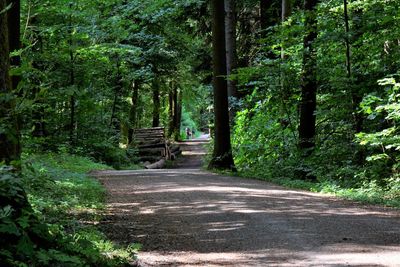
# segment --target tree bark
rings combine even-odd
[[[235,108],[235,103],[234,103],[238,96],[236,82],[229,77],[237,67],[237,58],[236,35],[236,9],[235,0],[225,0],[225,19],[226,53],[226,63],[228,79],[227,83],[228,89],[229,105],[229,109],[230,121],[232,122],[235,116],[236,111]]]
[[[299,136],[299,147],[303,152],[303,157],[308,157],[313,151],[315,147],[316,123],[316,117],[315,113],[316,109],[317,79],[317,61],[315,44],[314,43],[317,37],[317,19],[316,8],[319,0],[304,0],[305,22],[304,26],[306,33],[304,37],[303,50],[303,66],[302,75],[301,92],[300,115]]]
[[[169,109],[169,118],[168,135],[170,137],[172,137],[174,129],[174,104],[173,97],[174,92],[173,91],[171,87],[168,95]]]
[[[168,136],[173,138],[176,142],[179,138],[180,133],[180,121],[178,122],[178,115],[179,110],[178,97],[178,89],[175,83],[171,81],[171,86],[169,94],[169,123]]]
[[[285,105],[290,96],[290,93],[286,85],[287,84],[285,72],[285,67],[281,68],[281,84],[283,107],[285,111],[287,109]],[[288,18],[291,14],[292,6],[291,0],[282,0],[281,5],[281,16],[282,26],[284,23]],[[285,53],[285,44],[284,40],[281,40],[282,45],[281,46],[281,63],[284,64],[288,56]]]
[[[291,14],[292,11],[292,7],[291,0],[282,0],[282,5],[281,18],[283,24]],[[285,50],[283,42],[282,41],[281,56],[281,57],[283,61],[286,57],[285,54]]]
[[[119,110],[119,106],[118,104],[119,100],[123,87],[122,80],[122,76],[120,72],[120,65],[119,56],[117,56],[116,61],[116,74],[115,78],[114,95],[114,99],[112,108],[112,112],[111,116],[110,125],[114,128],[115,132],[118,132],[120,128],[120,123],[117,115]]]
[[[279,20],[280,0],[260,0],[259,5],[260,15],[259,13],[260,19],[260,29],[261,35],[260,33],[261,38],[265,38],[267,34],[267,30],[268,28],[277,24]]]
[[[20,33],[21,20],[20,17],[20,0],[7,0],[7,5],[11,4],[11,9],[7,12],[8,28],[8,32],[9,52],[17,51],[21,48]],[[16,124],[18,136],[17,141],[17,154],[20,155],[22,150],[22,147],[20,141],[21,137],[19,136],[22,123],[21,116],[17,115],[16,116],[17,123]],[[18,86],[21,79],[20,75],[11,75],[11,84],[14,94],[19,95],[23,95],[18,92]],[[10,68],[17,68],[21,66],[21,59],[19,55],[10,57]]]
[[[128,141],[128,145],[130,145],[132,143],[133,139],[133,132],[137,125],[137,111],[138,101],[140,82],[138,81],[134,81],[132,85],[132,94],[131,101],[132,99],[132,104],[130,108],[129,119]]]
[[[32,121],[33,123],[32,136],[40,138],[45,137],[49,134],[46,129],[45,110],[45,106],[44,108],[45,102],[43,97],[37,97],[40,91],[40,87],[41,83],[40,79],[36,74],[31,81],[31,85],[33,86],[33,95],[36,100],[35,105],[32,111]],[[30,20],[30,24],[34,29],[32,30],[34,38],[36,41],[35,45],[32,48],[39,54],[43,54],[43,39],[40,35],[40,31],[34,26],[37,26],[37,17],[35,17]],[[33,68],[42,72],[44,71],[43,65],[37,60],[32,60],[32,66]]]
[[[178,141],[180,136],[180,123],[179,112],[178,94],[179,92],[177,87],[176,84],[173,88],[173,104],[174,102],[173,109],[173,128],[174,126],[173,135],[173,139],[176,141]]]
[[[73,44],[73,40],[72,33],[73,35],[72,22],[72,15],[70,15],[69,22],[69,46],[70,68],[70,81],[69,81],[71,88],[75,85],[75,74],[74,59]],[[75,108],[76,102],[75,97],[75,93],[73,92],[70,97],[69,101],[70,109],[70,113],[69,134],[69,139],[71,146],[73,146],[75,141],[74,135],[75,131]],[[70,4],[70,8],[72,13],[72,4]]]
[[[9,75],[10,63],[9,54],[10,56],[10,46],[9,37],[13,34],[8,32],[8,23],[7,12],[0,13],[0,123],[3,129],[0,132],[0,162],[5,162],[6,165],[13,165],[15,168],[20,169],[20,158],[19,133],[18,120],[15,111],[15,96],[12,89],[12,83]],[[0,0],[0,10],[3,11],[7,5],[7,1],[3,0]]]
[[[152,88],[153,96],[153,116],[152,127],[159,127],[160,123],[160,93],[158,81],[154,81],[153,84],[153,90]]]
[[[11,9],[7,12],[8,16],[8,33],[9,47],[9,51],[12,52],[19,50],[21,46],[20,41],[20,0],[7,0],[7,5],[11,4]],[[19,56],[12,56],[10,62],[12,67],[19,67],[21,64],[21,60]],[[11,77],[12,87],[15,91],[17,89],[20,79],[20,75],[15,75]]]
[[[211,169],[235,169],[232,154],[230,138],[229,118],[228,101],[227,83],[225,79],[226,73],[226,57],[225,34],[225,25],[224,16],[220,15],[224,13],[224,1],[216,0],[211,0],[211,7],[213,23],[212,27],[213,47],[213,76],[214,98],[214,111],[215,133],[214,146],[213,155],[208,167]]]
[[[178,131],[176,134],[175,140],[178,141],[180,138],[180,134],[182,115],[182,109],[183,97],[183,93],[181,89],[179,90],[177,90],[177,105],[176,122],[176,128]]]
[[[360,133],[363,129],[363,123],[364,119],[362,114],[360,112],[360,105],[362,101],[362,95],[359,88],[352,86],[352,90],[351,92],[353,111],[354,129],[355,133]],[[362,9],[356,9],[354,13],[355,17],[353,20],[354,30],[353,39],[349,43],[349,47],[351,47],[351,43],[355,43],[362,35]],[[359,71],[354,73],[351,70],[350,75],[356,80],[356,84],[362,84],[363,78]],[[354,46],[358,49],[359,47]],[[353,77],[353,73],[354,75],[356,77]],[[351,65],[348,66],[351,68]],[[362,155],[359,156],[362,157]]]
[[[352,75],[351,70],[351,49],[349,37],[350,27],[349,29],[349,24],[348,9],[347,0],[343,0],[344,8],[344,15],[345,29],[346,37],[345,35],[346,54],[346,65],[347,77],[350,79]]]

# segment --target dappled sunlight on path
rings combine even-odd
[[[108,215],[102,225],[112,239],[125,243],[138,242],[143,243],[143,252],[140,256],[141,260],[151,266],[159,266],[165,264],[173,266],[275,266],[364,266],[396,266],[400,261],[400,214],[396,211],[379,208],[361,208],[357,205],[329,197],[307,192],[286,189],[260,181],[222,176],[195,169],[122,171],[107,171],[98,175],[109,191]]]

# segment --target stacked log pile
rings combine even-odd
[[[138,149],[139,156],[142,162],[149,162],[153,164],[145,164],[146,169],[157,169],[165,167],[166,160],[174,160],[181,152],[179,146],[175,145],[170,146],[170,145],[165,136],[165,130],[162,126],[153,128],[135,129],[133,135],[135,143]]]

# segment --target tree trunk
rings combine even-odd
[[[153,96],[153,116],[152,127],[159,127],[160,123],[160,93],[158,81],[154,81],[153,84],[153,90],[152,88]]]
[[[280,1],[281,0],[260,0],[259,5],[259,10],[260,14],[259,15],[260,19],[259,22],[261,35],[260,33],[261,38],[265,38],[267,35],[267,29],[272,26],[276,25],[279,21]]]
[[[363,127],[363,115],[359,112],[362,99],[359,91],[355,85],[353,79],[352,65],[351,58],[351,43],[356,42],[361,35],[361,14],[362,16],[361,10],[357,9],[355,13],[358,17],[354,22],[354,26],[355,32],[353,36],[353,40],[350,40],[350,29],[349,25],[348,4],[348,0],[343,0],[344,12],[345,29],[346,37],[345,35],[346,53],[346,64],[347,78],[348,78],[352,101],[352,109],[351,111],[353,119],[353,129],[356,134],[361,132]],[[355,160],[358,165],[362,165],[365,160],[365,151],[361,148],[356,151],[355,156]],[[359,82],[362,78],[358,75],[356,75],[357,84],[361,84]]]
[[[346,53],[346,66],[347,76],[350,80],[352,74],[351,73],[351,50],[349,36],[350,29],[349,26],[349,22],[348,11],[347,0],[343,0],[344,6],[344,13],[345,29],[346,37],[345,35]]]
[[[15,168],[20,169],[20,157],[19,134],[18,121],[15,112],[15,97],[12,88],[11,80],[9,76],[10,62],[9,56],[10,48],[9,36],[13,34],[8,32],[8,25],[7,12],[2,12],[0,15],[0,99],[1,103],[0,108],[0,123],[3,129],[0,133],[0,162],[4,161],[6,165],[13,165]],[[0,10],[3,11],[6,7],[8,3],[4,0],[0,0]],[[13,35],[11,39],[14,39]]]
[[[170,90],[168,94],[169,110],[168,109],[169,116],[168,135],[168,137],[172,137],[174,132],[175,124],[174,117],[175,119],[175,110],[176,102],[174,102],[174,88],[172,81]]]
[[[352,111],[354,122],[354,130],[356,134],[362,131],[362,121],[363,121],[362,117],[359,113],[359,106],[362,100],[362,98],[354,87],[352,80],[352,76],[351,51],[350,30],[349,23],[348,8],[348,4],[347,0],[343,0],[344,10],[345,34],[346,34],[345,38],[346,52],[346,67],[347,77],[350,83],[351,92],[352,100],[352,104],[353,108]],[[360,27],[359,23],[355,22],[355,25],[358,31]],[[356,32],[355,36],[354,34],[355,39],[358,39],[360,33]]]
[[[72,15],[70,15],[69,24],[69,46],[70,68],[70,83],[71,89],[75,84],[75,76],[74,61],[73,44],[73,40],[72,33],[73,35],[72,22]],[[70,105],[70,113],[69,134],[69,138],[71,146],[73,146],[75,141],[74,135],[75,131],[75,106],[76,104],[75,93],[73,92],[70,97],[69,103]],[[72,11],[72,4],[70,4],[71,13]]]
[[[117,115],[119,110],[119,106],[118,104],[119,100],[123,87],[122,80],[122,76],[120,72],[120,65],[119,58],[117,55],[116,70],[115,82],[114,93],[114,97],[111,117],[110,124],[114,129],[117,133],[120,129],[120,123]]]
[[[215,168],[220,169],[234,169],[234,164],[232,154],[230,138],[229,118],[228,101],[227,83],[225,79],[226,73],[226,57],[225,34],[225,25],[224,16],[220,15],[224,13],[224,1],[216,0],[211,0],[211,7],[213,22],[212,28],[213,46],[213,76],[214,98],[214,111],[215,135],[213,155],[208,167],[211,169]]]
[[[7,12],[8,16],[8,29],[9,47],[9,51],[11,52],[19,50],[21,46],[20,41],[20,0],[8,0],[7,3],[12,5],[10,10]],[[21,63],[21,60],[19,56],[12,56],[11,59],[11,67],[19,67]],[[20,76],[15,75],[11,77],[12,83],[12,87],[15,91],[17,88],[20,80]]]
[[[282,7],[281,18],[283,24],[291,14],[292,9],[291,0],[282,0]],[[285,53],[283,42],[282,41],[281,56],[282,60],[284,60],[286,58]]]
[[[235,101],[238,96],[236,82],[229,77],[237,67],[237,58],[236,35],[236,9],[235,0],[225,0],[225,15],[226,13],[225,22],[226,49],[226,63],[228,79],[227,83],[228,89],[229,105],[229,109],[230,121],[232,122],[234,118],[236,112],[235,107]]]
[[[45,110],[45,101],[42,97],[38,95],[40,91],[41,85],[41,81],[38,75],[33,75],[33,79],[31,79],[30,83],[33,88],[32,90],[33,96],[35,100],[34,107],[32,111],[32,115],[31,120],[33,124],[32,132],[32,136],[40,138],[45,137],[49,134],[46,129]],[[43,39],[40,31],[38,27],[38,21],[37,16],[29,19],[28,23],[32,28],[32,38],[36,41],[32,48],[36,53],[42,55],[43,53]],[[39,72],[43,72],[44,70],[43,64],[38,60],[34,59],[32,62],[32,66],[35,70],[39,70]]]
[[[131,99],[132,101],[132,106],[130,107],[129,120],[128,140],[128,145],[130,145],[132,143],[133,139],[133,134],[135,127],[136,129],[137,121],[137,116],[138,96],[140,84],[139,81],[134,81],[132,85],[132,95]]]
[[[285,111],[287,110],[286,105],[287,100],[290,98],[290,93],[286,85],[287,84],[285,72],[286,68],[282,66],[280,76],[281,74],[281,83],[282,97],[281,97],[283,102],[282,104]],[[291,3],[292,5],[291,0],[282,0],[281,5],[282,9],[281,10],[281,16],[282,26],[284,23],[288,18],[291,14],[291,7],[292,9]],[[287,60],[287,56],[285,53],[285,41],[283,40],[280,42],[282,43],[281,50],[281,61],[282,65],[285,64],[286,58]]]
[[[304,24],[306,35],[304,36],[303,51],[303,67],[302,74],[301,93],[300,114],[299,137],[299,148],[304,152],[303,157],[308,157],[313,151],[315,146],[316,124],[316,117],[315,113],[316,109],[317,79],[317,61],[315,44],[314,43],[317,37],[317,19],[316,8],[319,0],[304,0],[305,20],[305,24]]]
[[[178,94],[179,93],[178,90],[177,86],[175,85],[173,89],[174,92],[173,97],[174,108],[173,111],[174,114],[173,119],[173,125],[174,129],[173,134],[173,139],[176,141],[178,141],[180,136],[180,119],[178,115],[179,111]]]
[[[168,136],[173,138],[176,142],[179,138],[180,126],[180,124],[178,121],[178,108],[179,110],[178,103],[178,91],[177,87],[175,83],[171,82],[171,86],[169,94],[169,125]]]
[[[182,118],[182,111],[183,95],[182,90],[177,90],[177,105],[176,122],[176,128],[178,131],[176,134],[175,140],[178,141],[180,138],[181,120]]]
[[[270,26],[270,21],[269,12],[273,1],[269,0],[260,0],[260,5],[259,3],[260,9],[260,24],[261,36],[264,37],[265,37],[265,33],[267,28]]]
[[[20,0],[8,0],[7,5],[11,4],[11,9],[7,12],[8,28],[8,32],[9,52],[17,51],[21,48],[20,33]],[[18,92],[18,86],[21,78],[20,75],[12,75],[11,78],[11,84],[14,94],[19,95],[23,94]],[[10,59],[10,68],[17,68],[21,66],[21,60],[20,56],[12,56]],[[17,124],[16,122],[17,132],[20,136],[20,131],[22,123],[22,119],[20,115],[16,115]],[[17,148],[17,154],[20,155],[22,150],[20,140],[22,138],[18,136],[17,141],[18,139]]]
[[[355,133],[360,133],[363,129],[363,123],[364,119],[362,113],[360,113],[360,105],[362,101],[362,95],[360,92],[360,88],[355,88],[355,86],[352,86],[352,91],[351,91],[353,111],[354,129]],[[354,27],[354,31],[352,43],[356,43],[358,39],[362,36],[362,9],[356,9],[354,13],[355,13],[355,18],[353,23]],[[356,72],[355,75],[356,84],[361,84],[364,78],[359,72]],[[349,73],[353,76],[353,72]],[[354,46],[358,49],[359,47]],[[351,68],[351,65],[348,66]]]

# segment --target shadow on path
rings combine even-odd
[[[261,181],[217,175],[196,169],[189,169],[184,161],[177,165],[181,169],[128,171],[106,171],[98,174],[99,179],[104,183],[109,193],[107,215],[101,226],[113,240],[123,243],[139,242],[143,244],[143,252],[139,255],[144,266],[400,266],[400,213],[394,210],[377,207],[362,207],[356,204],[313,193],[286,189]],[[191,141],[184,146],[197,148],[184,150],[192,153],[203,152]]]

